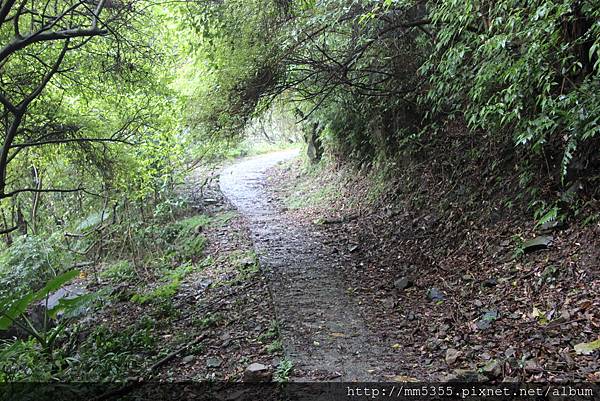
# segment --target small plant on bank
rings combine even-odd
[[[280,332],[279,322],[275,319],[270,322],[270,324],[269,329],[265,332],[261,334],[258,338],[259,341],[264,342],[272,340],[279,338]]]
[[[288,382],[291,373],[293,369],[293,363],[289,359],[285,358],[279,364],[275,372],[274,379],[275,382],[283,383]]]
[[[278,340],[273,341],[272,343],[267,346],[267,352],[273,354],[281,352],[283,350],[283,346],[281,340],[278,339]]]

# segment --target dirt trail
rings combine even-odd
[[[280,211],[269,194],[265,173],[270,167],[296,156],[297,151],[283,151],[243,160],[224,170],[220,180],[221,190],[247,219],[262,269],[267,275],[277,317],[281,325],[281,336],[285,354],[295,365],[295,380],[315,379],[322,380],[367,381],[381,379],[384,372],[390,372],[383,366],[387,350],[381,340],[368,330],[354,300],[346,292],[347,286],[340,274],[339,265],[341,261],[318,241],[310,228],[291,221]]]

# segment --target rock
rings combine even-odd
[[[491,379],[497,378],[501,376],[502,372],[502,367],[499,361],[495,359],[493,359],[485,363],[487,364],[483,366],[482,371],[484,375]]]
[[[530,253],[539,250],[546,249],[552,244],[553,240],[553,236],[539,236],[535,238],[527,241],[522,245],[524,253]]]
[[[489,328],[494,321],[498,319],[499,315],[499,314],[498,310],[494,309],[490,309],[492,310],[485,311],[481,318],[477,321],[476,325],[480,330],[484,330]]]
[[[47,312],[58,305],[62,301],[71,300],[88,293],[85,287],[79,283],[75,283],[64,286],[55,291],[45,298],[29,306],[24,314],[36,330],[41,331],[50,329],[56,325],[57,319],[50,318]],[[0,330],[0,339],[9,339],[13,338],[22,339],[26,339],[30,336],[29,332],[23,329],[14,323],[6,330]],[[78,315],[83,315],[88,311],[89,307],[83,307],[77,310],[73,310],[72,313]],[[63,313],[59,311],[57,318],[61,317]]]
[[[531,373],[533,372],[533,373],[542,371],[542,369],[536,361],[532,359],[526,361],[524,366],[524,370]]]
[[[182,360],[183,363],[188,364],[194,361],[195,360],[195,356],[193,355],[187,355],[189,356],[185,356]]]
[[[494,278],[489,278],[491,279],[486,279],[486,280],[482,282],[482,286],[487,288],[491,288],[497,285],[498,283],[498,281]]]
[[[45,299],[39,302],[38,304],[44,306],[49,310],[54,308],[62,299],[67,300],[72,299],[87,293],[87,290],[79,283],[67,285],[50,294],[47,300]]]
[[[546,222],[539,227],[539,231],[542,233],[546,233],[546,234],[554,231],[558,231],[564,228],[565,228],[565,226],[564,222],[557,220],[554,220]]]
[[[213,280],[206,278],[199,280],[195,283],[194,282],[194,286],[198,292],[198,293],[202,293],[206,291],[210,286],[213,282]]]
[[[213,357],[211,357],[206,360],[206,366],[209,368],[218,368],[221,366],[222,362],[219,358]]]
[[[454,382],[455,383],[481,382],[486,380],[486,378],[478,373],[477,371],[460,369],[456,369],[451,375],[445,378],[445,381],[450,383]]]
[[[446,363],[450,366],[455,364],[457,360],[462,354],[461,352],[453,348],[449,348],[448,350],[447,348],[445,359]]]
[[[243,377],[243,381],[248,382],[263,382],[270,381],[272,377],[272,374],[267,366],[260,363],[253,363],[247,367],[244,372]]]
[[[394,282],[394,286],[397,290],[402,291],[410,287],[414,284],[413,280],[408,277],[402,277]]]
[[[383,304],[386,308],[387,309],[394,309],[396,303],[395,299],[391,297],[388,297],[383,300]]]
[[[428,298],[433,301],[441,301],[445,300],[445,296],[441,291],[434,287],[433,287],[428,290],[427,295]]]

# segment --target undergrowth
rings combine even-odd
[[[31,308],[26,309],[16,317],[16,321],[31,322],[37,330],[48,330],[49,336],[56,324],[65,326],[52,341],[52,349],[23,333],[15,332],[16,337],[0,341],[0,381],[113,381],[122,380],[133,373],[142,371],[155,356],[157,341],[153,334],[156,322],[177,317],[179,312],[173,303],[184,279],[189,275],[210,265],[213,261],[204,254],[206,239],[202,232],[206,226],[224,224],[230,217],[224,216],[214,219],[206,215],[193,215],[183,203],[176,208],[158,208],[155,217],[143,219],[126,219],[113,225],[109,235],[103,234],[103,249],[96,250],[100,263],[83,263],[84,269],[76,281],[84,283],[88,280],[103,290],[83,296],[90,299],[83,310],[84,315],[99,314],[105,306],[126,302],[143,306],[148,313],[133,326],[121,328],[103,324],[97,325],[91,320],[80,321],[76,319],[67,321],[59,316],[47,329],[37,324]],[[59,237],[46,238],[33,236],[17,238],[12,246],[0,252],[0,299],[6,308],[6,300],[18,300],[26,291],[39,290],[49,280],[66,271],[68,267],[82,259],[70,250],[98,246],[97,233],[92,227],[88,235],[77,237],[69,245],[70,249],[65,250]],[[97,225],[106,224],[104,220],[96,221]],[[92,219],[88,219],[79,226],[83,227]]]

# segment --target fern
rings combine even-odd
[[[553,221],[558,220],[557,219],[559,215],[559,210],[558,206],[554,206],[549,210],[541,217],[539,219],[537,223],[536,222],[536,227],[543,226],[543,225]]]
[[[573,155],[577,148],[577,140],[575,137],[571,137],[568,141],[565,148],[561,164],[561,180],[563,183],[566,176],[568,167],[573,157]]]

